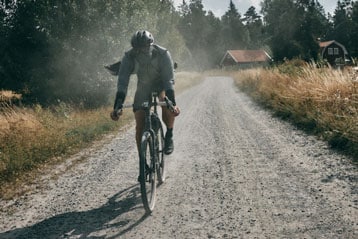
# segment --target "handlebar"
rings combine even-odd
[[[174,105],[172,101],[167,98],[169,97],[165,96],[164,101],[160,101],[156,102],[156,105],[159,106],[165,106],[173,112],[175,111]],[[148,101],[147,101],[142,104],[142,108],[148,108],[154,105],[155,104]],[[122,108],[132,108],[134,104],[128,103],[125,104],[124,103]]]

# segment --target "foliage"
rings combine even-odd
[[[248,43],[248,33],[241,19],[241,16],[237,9],[235,5],[231,0],[230,3],[229,9],[222,17],[223,28],[222,32],[224,36],[225,36],[227,40],[225,41],[224,45],[226,49],[240,49],[245,48],[245,47]]]
[[[183,63],[187,66],[193,66],[197,69],[202,70],[207,66],[207,60],[210,59],[210,52],[206,50],[209,49],[209,44],[215,43],[215,38],[210,40],[208,34],[213,31],[210,29],[215,26],[209,24],[207,16],[206,18],[206,13],[203,8],[202,0],[190,0],[190,3],[188,4],[184,1],[180,7],[181,11],[180,13],[181,17],[178,24],[178,29],[183,36],[186,44],[191,54],[192,59],[187,59],[190,61],[187,63]]]
[[[332,19],[332,23],[331,27],[327,31],[327,38],[336,40],[346,46],[350,53],[354,57],[358,57],[358,43],[357,45],[358,39],[358,2],[350,0],[337,1],[337,6],[335,10],[335,13]]]
[[[109,96],[116,84],[103,69],[103,65],[110,63],[119,58],[129,46],[129,40],[134,31],[141,29],[147,29],[159,35],[158,39],[166,43],[171,38],[175,40],[180,52],[171,44],[174,56],[179,57],[183,54],[184,43],[180,36],[175,31],[175,21],[169,21],[174,10],[170,1],[154,1],[149,4],[144,0],[121,0],[105,2],[99,0],[87,1],[78,0],[44,1],[16,0],[2,4],[1,14],[6,16],[2,21],[6,20],[1,31],[5,31],[4,46],[0,48],[3,57],[1,61],[1,88],[22,92],[24,103],[39,103],[47,105],[62,101],[83,105],[88,108],[98,107],[107,103]],[[151,15],[160,8],[160,16]]]
[[[266,43],[264,40],[266,38],[266,34],[264,32],[264,28],[263,23],[261,17],[256,11],[255,7],[251,6],[244,15],[243,22],[244,22],[248,32],[249,36],[248,48],[253,49],[259,49],[263,47]]]
[[[328,20],[324,17],[324,13],[321,6],[317,1],[312,0],[306,1],[296,0],[264,0],[262,11],[266,25],[266,30],[269,36],[268,43],[271,46],[274,58],[279,61],[283,61],[285,59],[291,59],[299,57],[308,61],[312,59],[317,59],[318,53],[318,48],[317,39],[321,37],[328,25]]]

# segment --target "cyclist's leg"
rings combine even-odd
[[[141,143],[141,139],[143,132],[145,124],[145,114],[144,110],[137,110],[134,112],[136,124],[136,140],[138,152],[139,152]]]
[[[137,88],[134,99],[133,107],[133,111],[135,116],[136,126],[136,140],[138,151],[139,152],[140,151],[141,139],[144,130],[145,124],[145,114],[144,110],[141,109],[142,103],[150,99],[151,92],[147,89],[143,88]]]
[[[173,129],[174,125],[175,117],[167,107],[163,106],[162,109],[162,117],[163,121],[167,128],[168,129]],[[161,101],[163,101],[165,96],[165,91],[162,91],[159,97]]]

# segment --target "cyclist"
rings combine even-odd
[[[113,120],[117,121],[122,113],[122,108],[127,92],[130,75],[134,73],[137,74],[138,81],[134,101],[133,108],[136,124],[136,142],[139,151],[140,146],[141,136],[143,132],[145,123],[145,114],[141,107],[142,103],[151,99],[151,92],[159,92],[159,100],[164,100],[165,95],[174,105],[174,111],[170,111],[167,107],[162,107],[162,119],[167,128],[164,144],[164,154],[170,154],[174,151],[173,136],[173,130],[175,118],[180,113],[180,109],[176,105],[174,87],[174,72],[172,59],[169,51],[162,47],[154,44],[154,36],[149,32],[145,30],[138,31],[132,36],[131,41],[132,48],[126,52],[121,62],[118,74],[117,91],[113,110],[110,115]]]

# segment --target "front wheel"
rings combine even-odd
[[[155,152],[152,138],[150,132],[144,132],[141,140],[140,157],[140,163],[139,167],[140,169],[139,178],[141,191],[142,201],[145,209],[147,213],[151,213],[154,209],[156,197],[156,184],[157,178],[155,162],[154,158],[155,156]]]

